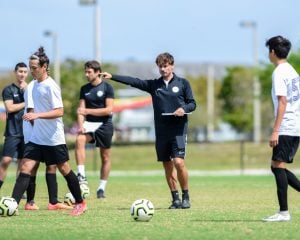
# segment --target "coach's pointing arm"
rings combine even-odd
[[[107,72],[103,72],[102,71],[101,76],[106,79],[110,79],[115,81],[121,83],[132,86],[133,87],[140,89],[144,91],[149,91],[149,82],[146,80],[142,80],[138,78],[134,78],[132,77],[119,75],[113,74]]]

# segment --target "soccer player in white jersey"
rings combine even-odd
[[[300,192],[300,182],[294,174],[286,168],[286,164],[292,163],[295,155],[299,146],[300,130],[300,81],[298,73],[295,70],[287,61],[288,54],[291,48],[291,44],[289,40],[281,36],[275,36],[266,41],[266,46],[269,50],[269,59],[275,66],[272,76],[272,99],[274,107],[274,111],[275,119],[271,136],[269,140],[269,144],[272,149],[271,169],[275,177],[277,188],[277,193],[279,204],[279,211],[275,214],[261,220],[269,222],[288,221],[291,219],[288,209],[288,199],[287,195],[288,185]]]
[[[46,167],[46,174],[45,174],[48,191],[49,201],[47,208],[49,210],[65,210],[73,208],[63,203],[58,201],[58,187],[56,173],[56,166],[57,165],[53,164]],[[30,112],[34,112],[34,105],[32,95],[33,86],[37,80],[32,80],[25,89],[24,96],[25,107],[24,112],[26,113]],[[31,135],[33,131],[33,121],[23,121],[23,129],[24,141],[26,145],[30,141]],[[36,210],[38,209],[33,201],[29,201],[25,206],[25,210]],[[36,161],[36,165],[34,168],[31,178],[33,178],[35,184],[35,178],[37,170],[39,167],[39,161]],[[40,162],[43,162],[42,158]]]
[[[32,95],[34,107],[34,112],[25,113],[22,120],[34,122],[32,135],[25,147],[23,162],[19,176],[16,181],[13,191],[12,196],[19,203],[22,195],[27,188],[32,170],[36,164],[36,161],[44,161],[47,166],[55,164],[67,182],[70,191],[75,198],[76,204],[70,214],[72,216],[77,216],[82,214],[87,210],[87,206],[85,202],[82,198],[78,179],[68,164],[69,156],[65,140],[64,129],[62,118],[64,111],[60,88],[51,77],[48,76],[49,60],[44,51],[44,47],[40,47],[30,58],[29,63],[31,74],[37,80],[34,84],[32,91]]]

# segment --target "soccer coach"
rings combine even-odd
[[[172,55],[168,53],[162,53],[157,56],[156,61],[161,77],[157,79],[147,80],[143,80],[127,76],[123,76],[112,74],[105,72],[101,74],[104,78],[113,80],[139,89],[148,92],[152,97],[154,116],[156,141],[155,146],[156,146],[157,160],[163,163],[166,179],[172,195],[172,203],[169,209],[190,208],[190,200],[188,186],[188,173],[185,165],[184,160],[186,154],[185,149],[187,141],[188,115],[196,109],[196,103],[193,96],[192,90],[189,83],[186,79],[178,77],[174,72],[174,59]],[[177,178],[182,190],[182,200],[181,202],[177,188]]]

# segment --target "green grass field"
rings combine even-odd
[[[241,168],[241,158],[243,161],[243,169],[262,169],[269,170],[271,154],[271,149],[266,141],[259,144],[248,142],[242,144],[241,142],[229,142],[227,143],[218,143],[214,144],[204,143],[191,143],[187,145],[186,164],[189,170],[236,170]],[[144,170],[161,170],[161,164],[157,163],[154,144],[150,144],[146,145],[112,146],[112,170],[120,171],[127,170],[133,170],[137,171]],[[100,161],[98,151],[89,150],[87,153],[87,170],[98,170]],[[295,161],[291,166],[292,169],[300,169],[300,150],[295,157]],[[72,166],[75,167],[74,153],[71,149],[70,156]]]
[[[300,206],[299,202],[300,196],[294,191],[289,192],[292,221],[285,223],[264,223],[259,220],[263,217],[276,212],[277,204],[274,182],[271,176],[198,177],[190,177],[190,187],[192,208],[185,210],[167,210],[170,203],[170,195],[163,176],[157,176],[111,177],[107,189],[107,197],[104,201],[96,199],[95,193],[98,182],[97,177],[89,177],[91,195],[87,200],[89,209],[84,215],[77,217],[68,216],[68,211],[46,211],[47,201],[47,196],[44,178],[39,176],[36,201],[41,209],[37,211],[24,211],[24,200],[20,205],[20,215],[15,217],[0,217],[1,234],[0,239],[129,239],[239,239],[298,239],[298,230],[300,226]],[[155,206],[155,214],[150,222],[136,222],[130,217],[129,209],[132,202],[139,198],[146,198],[152,201]],[[1,195],[9,195],[14,182],[15,177],[9,176],[2,190]],[[67,190],[64,180],[59,176],[59,195],[61,199]]]
[[[115,147],[113,155],[113,170],[107,186],[107,198],[103,200],[96,199],[96,190],[98,183],[98,172],[90,172],[88,178],[91,194],[87,201],[89,210],[83,215],[78,217],[68,216],[68,211],[50,211],[46,210],[48,199],[44,176],[44,170],[42,166],[37,181],[36,203],[41,207],[39,211],[24,211],[24,200],[22,200],[19,208],[20,216],[0,218],[0,239],[91,239],[140,239],[144,240],[157,239],[285,239],[299,239],[298,230],[300,226],[300,195],[292,189],[289,190],[289,204],[292,220],[287,223],[267,223],[261,222],[261,218],[275,213],[278,207],[273,176],[198,176],[194,175],[190,177],[190,191],[192,208],[185,210],[171,210],[167,209],[170,204],[170,194],[162,172],[152,176],[143,176],[143,170],[162,170],[161,165],[155,162],[153,146],[129,146],[124,147]],[[214,170],[239,169],[239,164],[238,146],[216,145],[201,145],[195,144],[190,146],[187,164],[190,170]],[[146,198],[152,201],[155,207],[155,214],[150,222],[136,222],[131,218],[129,210],[132,202],[140,198]],[[269,151],[268,147],[256,149],[254,145],[248,145],[247,157],[249,161],[246,165],[256,169],[260,168],[268,169],[268,158]],[[13,164],[0,192],[0,196],[10,196],[15,179],[15,167]],[[68,190],[64,180],[58,173],[60,201]],[[99,167],[99,162],[95,165],[92,160],[94,158],[93,151],[88,151],[89,161],[86,168],[90,171]],[[136,171],[140,173],[135,176],[126,176],[126,171]],[[117,176],[116,171],[122,171],[122,176]],[[74,159],[71,159],[70,163],[74,166]],[[295,167],[300,166],[296,163]]]

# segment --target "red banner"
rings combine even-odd
[[[152,103],[152,98],[149,96],[145,96],[141,97],[128,98],[120,99],[115,99],[114,102],[113,112],[120,112],[127,109],[133,109],[140,108],[151,105]]]

